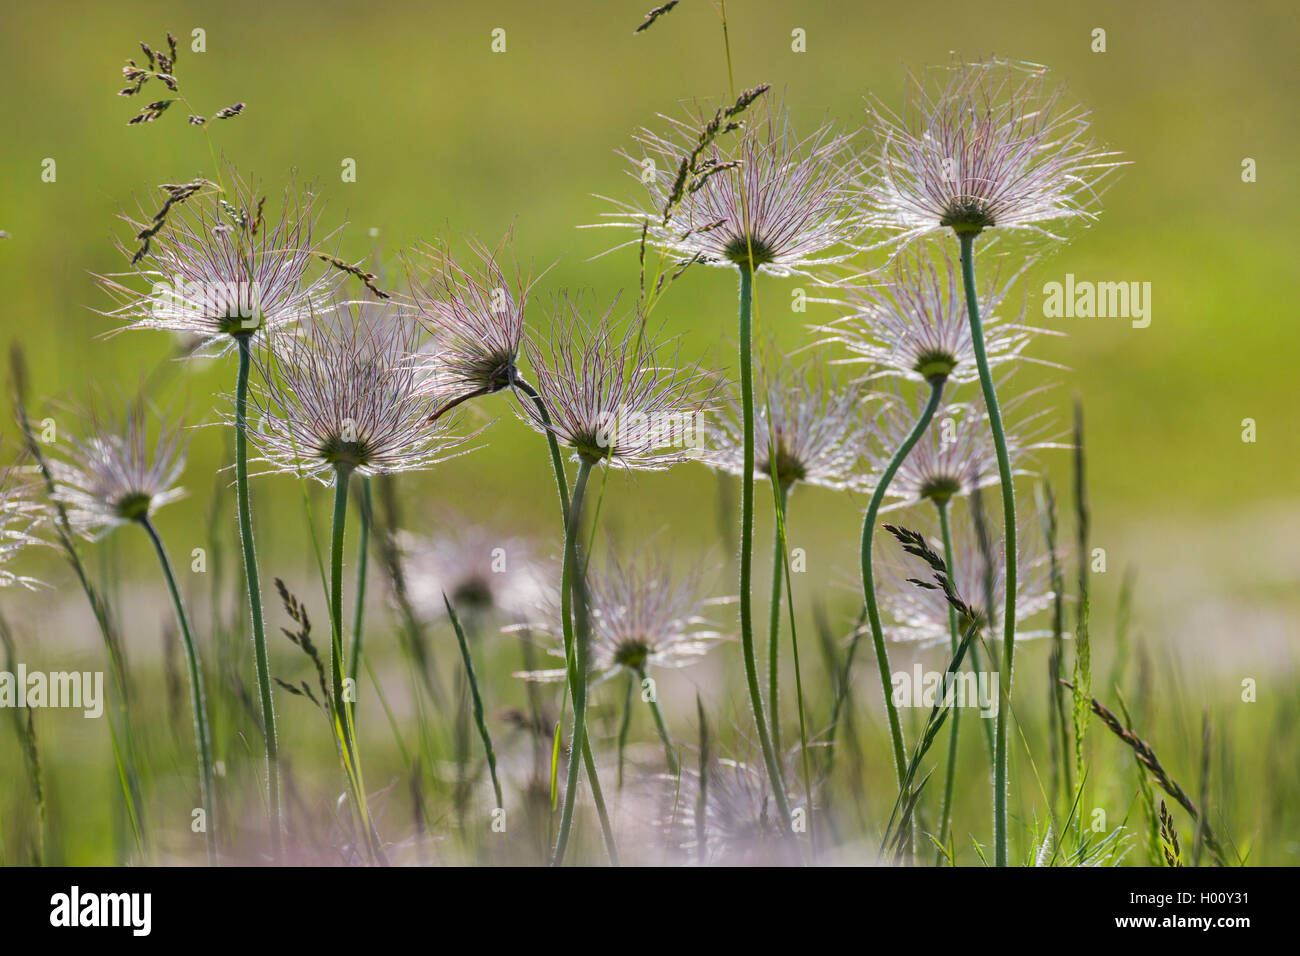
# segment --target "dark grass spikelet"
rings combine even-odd
[[[1125,727],[1118,717],[1095,698],[1090,697],[1091,710],[1111,732],[1132,749],[1140,763],[1151,773],[1157,784],[1195,819],[1202,829],[1204,844],[1219,865],[1227,865],[1222,847],[1204,819],[1202,812],[1186,792],[1162,765],[1150,744]],[[1063,684],[1073,691],[1075,685],[1062,679]]]
[[[667,3],[652,9],[646,13],[642,23],[634,29],[634,35],[644,32],[660,18],[665,15],[678,5],[679,0],[670,0]]]
[[[232,118],[241,114],[245,108],[245,103],[241,102],[237,102],[216,112],[213,118],[223,120]]]
[[[1172,817],[1163,798],[1160,803],[1159,814],[1159,831],[1164,858],[1169,867],[1182,867],[1181,850],[1179,841]]]
[[[136,125],[142,123],[152,122],[160,118],[175,100],[170,98],[149,103],[141,109],[140,113],[128,120],[127,125]]]
[[[313,254],[332,267],[356,278],[374,295],[381,300],[391,299],[391,294],[380,289],[376,284],[377,277],[374,273],[366,271],[360,267],[329,253],[317,251]],[[259,205],[258,217],[260,221],[261,213]]]
[[[135,238],[143,243],[132,256],[131,263],[134,267],[149,252],[152,238],[158,234],[165,226],[167,217],[173,208],[189,199],[205,188],[216,188],[209,180],[197,179],[191,182],[180,184],[161,184],[159,188],[167,194],[163,204],[153,216],[150,224],[137,232]]]
[[[699,191],[706,183],[709,177],[724,170],[737,168],[742,164],[738,161],[722,162],[711,160],[701,161],[701,156],[716,141],[717,137],[741,129],[741,123],[732,121],[770,89],[770,84],[762,84],[757,87],[743,92],[732,106],[716,110],[712,119],[700,130],[693,151],[681,159],[672,188],[663,210],[663,221],[666,226],[684,196]],[[693,177],[692,185],[687,190],[687,181]]]
[[[321,698],[317,699],[307,681],[301,681],[297,687],[275,677],[276,682],[292,694],[306,697],[323,710],[326,706],[322,701],[329,702],[331,698],[328,689],[325,667],[318,651],[310,636],[311,624],[306,608],[289,590],[281,578],[275,577],[275,584],[286,613],[298,627],[294,630],[286,627],[281,628],[282,633],[311,660],[316,671]]]
[[[958,593],[952,581],[943,558],[929,546],[922,534],[896,525],[885,524],[884,528],[898,540],[906,552],[925,561],[933,571],[933,582],[928,582],[913,578],[906,579],[918,587],[931,590],[942,590],[948,602],[962,618],[975,620],[977,615]]]

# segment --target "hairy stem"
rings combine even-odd
[[[997,458],[1003,505],[1005,565],[1005,604],[1003,618],[1004,631],[1000,677],[1001,693],[1004,699],[997,712],[995,734],[994,773],[994,826],[995,866],[1008,866],[1007,804],[1009,703],[1012,683],[1016,618],[1017,565],[1016,518],[1014,492],[1009,456],[999,405],[986,354],[975,280],[973,252],[975,233],[964,233],[959,235],[964,286],[972,341]]]
[[[898,711],[893,699],[892,675],[875,590],[872,562],[872,544],[878,513],[889,486],[902,463],[928,427],[941,401],[946,378],[937,377],[930,380],[930,395],[922,414],[888,464],[868,504],[861,535],[861,568],[866,608],[887,712],[897,778],[900,788],[903,784],[907,763],[904,741]]]
[[[484,748],[497,808],[502,808],[504,804],[501,787],[498,777],[496,755],[486,723],[483,704],[468,642],[456,612],[448,596],[443,592],[444,603],[456,634],[471,695],[474,720]]]
[[[664,745],[667,764],[669,773],[675,777],[680,773],[680,766],[675,747],[669,733],[658,702],[656,692],[648,701],[657,731]],[[637,669],[638,678],[643,689],[647,678],[644,667]]]
[[[540,394],[514,369],[512,375],[512,384],[525,394],[534,405],[546,429],[546,435],[555,477],[560,505],[562,526],[567,530],[570,506],[568,485],[558,441],[550,429],[551,419]],[[601,827],[608,858],[613,865],[618,866],[618,855],[613,839],[613,831],[595,768],[594,760],[591,756],[589,743],[583,739],[583,756],[588,768],[588,778]],[[563,626],[566,632],[566,656],[572,640],[571,631],[571,615],[566,611],[564,615]],[[557,724],[557,742],[560,728]],[[567,598],[567,591],[561,603]],[[570,659],[568,665],[573,666]]]
[[[364,607],[368,574],[368,556],[369,534],[372,520],[373,510],[371,479],[367,476],[362,478],[361,495],[360,530],[358,545],[358,560],[351,654],[349,658],[349,675],[355,688],[357,684],[363,641]],[[355,703],[353,707],[355,722]]]
[[[769,627],[768,664],[768,703],[773,746],[779,752],[781,745],[779,706],[779,639],[784,561],[782,517],[786,509],[792,484],[782,484],[774,478],[778,483],[777,497],[780,514],[774,519],[773,538],[773,564]]]
[[[576,538],[580,534],[582,510],[592,462],[584,457],[580,461],[574,485],[566,527],[561,586],[562,594],[562,614],[567,622],[572,615],[576,622],[565,656],[570,660],[569,671],[570,693],[573,704],[573,724],[571,750],[559,830],[552,860],[554,867],[562,864],[568,843],[576,801],[580,767],[579,755],[586,741],[586,683],[588,624],[586,609],[584,573],[578,564]],[[571,596],[574,591],[579,591],[576,610]]]
[[[267,765],[267,797],[272,855],[278,860],[281,853],[281,812],[277,733],[266,642],[259,573],[255,548],[248,485],[247,456],[247,396],[250,365],[250,335],[236,335],[239,357],[235,409],[235,453],[237,504],[246,583],[249,599],[256,669],[262,715]]]
[[[941,846],[946,846],[949,832],[958,748],[960,707],[953,706],[950,719],[951,731],[945,774],[945,781],[940,811],[938,841]],[[948,502],[935,500],[935,506],[939,517],[945,562],[950,577],[956,574],[948,507]],[[952,654],[957,653],[961,637],[960,628],[955,608],[949,603],[948,612]],[[945,853],[937,850],[936,865],[940,863]]]
[[[171,565],[162,541],[147,514],[138,520],[154,545],[172,600],[183,642],[188,667],[202,797],[206,815],[204,832],[209,863],[214,865],[217,860],[216,837],[216,805],[210,732],[199,658],[187,612],[184,607]]]
[[[755,435],[752,357],[752,322],[753,272],[750,264],[740,266],[739,308],[740,368],[743,421],[743,439],[741,527],[739,586],[741,642],[750,701],[769,779],[781,822],[781,832],[788,835],[791,825],[791,813],[778,757],[769,731],[758,672],[754,641],[752,603],[752,579],[754,499]]]

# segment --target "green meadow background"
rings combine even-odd
[[[1148,736],[1186,787],[1198,781],[1201,711],[1216,721],[1215,806],[1255,862],[1296,863],[1300,832],[1280,811],[1296,794],[1295,679],[1300,545],[1295,234],[1300,208],[1296,5],[1281,2],[885,3],[735,1],[728,4],[736,89],[770,82],[803,129],[828,116],[858,128],[868,93],[899,106],[908,69],[991,53],[1046,64],[1093,113],[1094,134],[1130,160],[1105,195],[1102,219],[1034,266],[1025,279],[1029,321],[1068,334],[1036,342],[1033,353],[1068,370],[1027,370],[1018,380],[1060,382],[1046,394],[1064,434],[1075,393],[1085,406],[1094,546],[1106,549],[1106,573],[1093,577],[1097,691],[1105,699],[1119,578],[1135,569],[1134,634],[1154,673]],[[385,277],[397,280],[397,250],[442,235],[497,238],[514,223],[517,256],[542,272],[531,318],[544,328],[546,297],[562,288],[636,297],[636,249],[593,259],[622,236],[609,230],[578,230],[608,209],[594,194],[628,198],[637,188],[614,151],[685,99],[726,99],[729,86],[718,15],[706,0],[687,0],[645,35],[631,33],[650,2],[136,3],[5,4],[0,50],[7,72],[0,112],[0,329],[27,351],[37,409],[66,434],[80,425],[59,403],[86,400],[92,382],[126,395],[147,379],[158,402],[198,424],[217,422],[235,378],[231,360],[170,365],[167,336],[129,333],[104,341],[106,299],[90,275],[119,270],[117,211],[153,202],[151,186],[211,174],[209,150],[178,104],[156,124],[125,126],[141,101],[117,97],[123,60],[171,30],[182,40],[177,77],[199,111],[246,102],[244,115],[210,128],[217,149],[274,194],[289,176],[320,190],[326,229],[347,222],[341,250],[350,259],[372,254]],[[540,443],[496,396],[470,413],[490,426],[476,453],[400,481],[407,524],[420,532],[463,519],[539,536],[541,550],[558,550],[549,462]],[[629,547],[652,536],[678,559],[714,566],[717,594],[733,593],[731,555],[715,514],[719,483],[699,465],[610,482],[602,519]],[[114,786],[105,728],[59,712],[37,714],[58,858],[77,863],[114,861]],[[813,490],[795,496],[790,543],[809,552],[809,570],[795,585],[801,615],[821,596],[842,631],[855,610],[857,531],[865,499]],[[28,668],[95,667],[101,656],[92,621],[67,571],[52,554],[31,559],[53,591],[0,594]],[[145,538],[126,528],[86,553],[112,584],[143,681],[155,680],[166,609]],[[732,273],[693,267],[655,311],[689,357],[726,370],[734,363],[735,288]],[[326,622],[297,484],[277,476],[254,484],[263,576],[283,575]],[[161,513],[158,525],[178,559],[208,543],[211,496],[228,481],[224,428],[196,431],[185,481],[191,497]],[[1043,319],[1042,285],[1070,274],[1081,280],[1150,282],[1153,321],[1142,330],[1121,319]],[[725,647],[705,667],[665,680],[668,717],[680,739],[694,739],[694,686],[721,687],[713,719],[738,740],[749,729],[738,648]],[[759,279],[758,335],[786,354],[811,341],[805,327],[834,313],[789,310],[796,279]],[[339,790],[335,763],[307,704],[279,695],[287,750],[298,748],[305,789]],[[32,812],[8,720],[1,731],[0,834],[8,863],[23,860]],[[1097,803],[1113,807],[1112,826],[1133,803],[1131,758],[1093,724]],[[856,674],[875,812],[891,786],[872,666],[861,659]],[[489,638],[484,682],[489,708],[520,705],[513,637]],[[1045,646],[1018,656],[1018,690],[1041,771]],[[370,779],[384,786],[402,773],[379,708],[371,700],[361,708]],[[191,766],[189,730],[155,725],[156,777],[179,789]],[[987,798],[974,731],[967,732],[974,785],[958,811],[958,831],[988,842]],[[1016,752],[1018,814],[1034,814],[1033,762]],[[1039,463],[1068,502],[1069,453],[1046,452]],[[218,744],[228,763],[254,767],[256,744],[233,734]],[[297,654],[274,634],[283,616],[267,604],[279,671],[300,670]],[[183,569],[182,583],[196,607],[206,606],[209,583]],[[761,508],[757,580],[765,580],[767,516]],[[396,669],[396,653],[376,635],[375,660]],[[187,801],[163,786],[158,817]],[[218,531],[233,549],[233,497]],[[319,531],[328,517],[324,491],[312,491]],[[455,666],[455,648],[439,633],[445,672]],[[192,29],[206,30],[206,53],[189,51]],[[1242,680],[1258,681],[1257,702],[1241,702]],[[491,52],[493,29],[506,30],[506,53]],[[1245,157],[1257,161],[1257,182],[1241,181]],[[355,160],[356,182],[340,181],[343,160]],[[806,30],[806,52],[792,52],[794,29]],[[1094,29],[1106,30],[1106,52],[1092,52]],[[55,160],[56,182],[41,181],[44,160]],[[1257,441],[1242,442],[1244,419],[1254,420]],[[383,615],[382,585],[374,584],[375,621]],[[644,715],[635,731],[650,744],[654,735]],[[16,429],[2,426],[8,458]]]

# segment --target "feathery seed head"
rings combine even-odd
[[[529,346],[529,361],[551,422],[544,422],[532,402],[519,403],[525,419],[539,431],[548,432],[590,462],[606,461],[629,469],[658,470],[698,456],[703,444],[703,414],[712,407],[715,388],[696,365],[677,367],[675,352],[669,364],[661,362],[667,346],[644,326],[644,318],[635,311],[622,320],[612,318],[614,304],[596,319],[585,317],[580,303],[564,295],[554,305],[551,323],[551,356],[545,359]]]
[[[513,384],[523,336],[525,305],[533,280],[520,275],[516,265],[513,280],[507,278],[503,264],[505,250],[511,238],[509,232],[493,250],[474,240],[470,242],[474,263],[466,267],[454,258],[445,244],[421,251],[419,260],[407,263],[411,290],[410,301],[417,319],[434,338],[435,348],[428,372],[431,383],[445,402],[501,391]]]
[[[818,361],[808,362],[798,368],[783,363],[765,391],[757,395],[755,423],[755,473],[776,480],[785,489],[800,481],[834,489],[850,488],[861,481],[857,470],[866,446],[866,421],[873,415],[868,407],[874,399],[855,386],[843,384]],[[735,395],[727,399],[707,464],[738,476],[743,471],[743,408]]]
[[[1089,137],[1089,111],[1066,103],[1062,87],[1050,85],[1046,67],[993,58],[973,63],[958,62],[912,77],[903,117],[875,98],[867,108],[874,125],[879,152],[862,188],[869,225],[888,231],[900,245],[931,232],[950,229],[959,234],[977,234],[988,227],[1026,231],[1057,239],[1045,226],[1056,221],[1090,221],[1096,218],[1097,200],[1103,183],[1118,165],[1117,153],[1100,150]]]
[[[603,224],[645,230],[645,242],[683,260],[786,274],[845,259],[852,252],[846,246],[862,232],[861,219],[845,163],[851,138],[824,123],[802,140],[794,134],[786,108],[778,104],[750,122],[719,125],[720,110],[711,122],[704,113],[686,120],[661,117],[669,126],[666,136],[644,129],[634,136],[641,150],[620,153],[633,167],[630,172],[645,186],[649,208],[634,202],[618,202]]]
[[[309,474],[328,485],[335,470],[370,475],[424,469],[446,459],[466,439],[452,435],[445,421],[430,422],[436,399],[422,391],[418,365],[413,355],[418,329],[393,306],[367,303],[336,303],[330,311],[316,315],[300,335],[278,337],[260,360],[264,384],[252,389],[252,399],[262,416],[261,427],[249,431],[273,471]]]
[[[164,187],[167,197],[160,211],[143,220],[122,216],[143,245],[132,260],[141,263],[136,272],[96,278],[121,304],[105,315],[128,320],[123,329],[158,329],[202,337],[204,355],[230,350],[238,338],[251,336],[263,329],[279,330],[300,321],[322,305],[343,274],[331,270],[311,279],[307,272],[319,256],[313,247],[313,233],[319,217],[313,196],[300,197],[291,186],[285,189],[278,219],[269,219],[265,198],[232,170],[228,172],[232,185],[225,193],[205,181]],[[150,282],[148,292],[119,281],[129,277]]]
[[[900,465],[887,492],[902,505],[928,500],[937,505],[946,505],[954,497],[969,495],[976,489],[999,483],[996,451],[982,399],[970,401],[951,401],[937,409],[933,423]],[[1047,438],[1044,419],[1051,412],[1048,407],[1023,415],[1019,411],[1044,390],[1039,388],[1015,395],[1002,403],[1002,416],[1013,476],[1030,474],[1029,461],[1035,451],[1064,446]],[[876,474],[882,472],[919,417],[926,398],[920,394],[914,403],[895,395],[877,419],[875,439],[867,447],[866,456]]]
[[[849,361],[864,362],[876,367],[871,376],[896,376],[919,381],[971,382],[979,379],[959,269],[945,250],[941,270],[930,261],[914,257],[900,257],[894,261],[889,277],[876,285],[848,288],[849,302],[837,303],[852,310],[847,316],[814,330],[824,334],[823,341],[842,343],[854,357]],[[1024,305],[1014,319],[1008,319],[1003,306],[1022,268],[1000,287],[995,280],[985,292],[981,306],[986,354],[991,368],[1020,360],[1022,352],[1038,330],[1020,324]]]

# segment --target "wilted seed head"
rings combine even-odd
[[[0,587],[19,585],[33,589],[40,584],[36,579],[15,574],[4,567],[27,547],[40,542],[34,533],[46,517],[45,509],[33,498],[30,487],[23,480],[19,465],[0,466]]]
[[[957,63],[912,77],[904,113],[900,118],[877,98],[868,105],[878,144],[875,164],[862,187],[870,225],[890,231],[901,244],[930,232],[949,229],[959,234],[978,233],[987,228],[1025,230],[1054,238],[1043,226],[1058,220],[1093,220],[1102,183],[1119,164],[1116,153],[1101,151],[1088,137],[1089,111],[1065,104],[1062,87],[1050,85],[1046,68],[1035,64],[992,59],[974,63]]]
[[[466,268],[443,246],[423,250],[419,259],[408,263],[411,293],[410,300],[415,316],[434,339],[427,371],[431,385],[445,404],[500,391],[513,384],[524,331],[525,304],[533,282],[514,269],[514,280],[507,279],[502,262],[510,237],[509,233],[494,250],[470,240],[474,263]]]
[[[423,469],[453,456],[452,450],[465,440],[450,433],[446,422],[429,423],[435,400],[420,391],[420,375],[412,355],[418,330],[387,305],[337,303],[330,311],[318,314],[299,336],[277,338],[261,359],[264,384],[253,389],[253,399],[262,416],[260,427],[249,431],[273,471],[309,474],[328,484],[336,470],[369,475]]]
[[[870,407],[875,397],[825,371],[824,363],[815,360],[798,367],[781,362],[776,376],[760,389],[755,401],[755,473],[777,480],[784,489],[801,482],[840,490],[860,483],[859,467],[866,445],[866,423],[877,414]],[[706,464],[740,476],[743,469],[743,408],[734,394],[727,399]]]
[[[684,120],[662,117],[669,127],[666,137],[645,128],[635,135],[640,150],[620,153],[632,166],[630,172],[646,189],[648,204],[612,201],[617,208],[600,225],[628,227],[645,232],[645,241],[673,256],[715,265],[759,269],[783,275],[847,258],[851,250],[834,251],[852,241],[863,231],[856,195],[847,188],[851,178],[844,165],[851,139],[824,123],[803,140],[796,137],[784,106],[775,106],[743,124],[731,121],[716,130],[718,118],[729,114],[720,111],[711,122],[703,113]]]
[[[86,438],[68,440],[68,450],[62,458],[52,458],[49,463],[55,483],[54,499],[66,510],[69,522],[77,532],[89,538],[99,538],[118,525],[131,521],[145,521],[159,508],[184,496],[184,489],[175,486],[186,464],[182,428],[168,424],[162,416],[137,402],[130,405],[120,421],[105,423],[90,415]],[[157,418],[157,435],[150,443],[148,416]]]
[[[998,464],[988,418],[981,400],[966,402],[948,402],[937,410],[932,424],[900,465],[888,489],[889,496],[899,499],[898,505],[927,500],[942,507],[955,497],[970,495],[975,489],[999,483]],[[1051,412],[1048,407],[1023,415],[1019,412],[1044,390],[1039,388],[1015,395],[1001,404],[1007,448],[1013,476],[1031,474],[1028,462],[1035,451],[1066,446],[1045,437],[1044,418]],[[914,403],[895,395],[883,413],[875,418],[875,440],[869,444],[867,455],[875,472],[882,472],[920,416],[926,397],[919,395]]]
[[[997,553],[987,554],[980,546],[974,523],[966,514],[952,521],[954,559],[950,574],[951,582],[972,613],[959,615],[959,627],[964,634],[974,616],[984,641],[1000,638],[999,620],[1005,605],[1005,557],[1001,545],[988,549]],[[941,589],[918,586],[914,581],[932,582],[932,576],[925,564],[911,557],[882,562],[885,584],[881,589],[881,601],[896,623],[885,631],[891,640],[927,643],[949,643],[950,636],[947,599]],[[1050,606],[1054,598],[1050,580],[1048,554],[1043,547],[1036,516],[1021,521],[1017,567],[1016,620],[1021,623]],[[1051,631],[1024,631],[1017,629],[1017,640],[1047,636]],[[942,555],[939,533],[926,534],[931,548]],[[909,524],[928,524],[928,516],[923,522],[909,518]]]
[[[402,537],[400,544],[403,552],[407,591],[414,607],[426,620],[440,620],[446,616],[443,594],[449,598],[461,618],[474,614],[492,614],[510,621],[519,620],[532,611],[545,594],[543,571],[533,556],[530,542],[513,535],[501,533],[484,526],[455,523],[448,530],[430,538]],[[447,522],[439,521],[439,527],[447,526]]]
[[[342,276],[329,270],[312,279],[307,274],[318,257],[312,236],[318,219],[314,196],[299,197],[292,187],[285,188],[278,220],[266,218],[266,198],[231,170],[226,171],[230,187],[223,193],[205,181],[163,187],[166,198],[160,210],[149,218],[122,217],[132,230],[135,242],[142,242],[132,257],[141,263],[136,272],[95,277],[121,304],[104,315],[128,321],[122,329],[159,329],[204,337],[206,354],[232,349],[237,339],[267,328],[274,330],[288,327],[318,309]],[[151,284],[147,291],[137,288],[143,281]],[[132,256],[131,247],[122,244],[123,252]]]
[[[550,420],[547,424],[531,401],[519,403],[525,418],[537,431],[548,432],[589,462],[607,461],[630,469],[658,470],[698,456],[703,444],[703,414],[712,407],[715,388],[700,371],[699,364],[678,368],[675,352],[669,365],[660,364],[666,348],[644,324],[644,320],[636,311],[621,321],[612,318],[613,305],[595,320],[584,316],[580,303],[566,296],[558,299],[552,311],[549,357],[540,356],[529,345],[529,361]]]
[[[959,268],[945,252],[943,269],[936,269],[932,261],[902,257],[894,261],[890,277],[879,284],[848,288],[849,301],[837,303],[852,310],[848,316],[814,330],[823,333],[823,341],[843,344],[856,360],[875,366],[870,376],[897,376],[920,381],[972,382],[979,378]],[[993,283],[985,292],[981,306],[985,348],[990,368],[1021,359],[1023,350],[1038,330],[1020,324],[1024,306],[1012,321],[1007,319],[1003,305],[1022,269],[1002,286]]]
[[[709,602],[701,596],[699,571],[678,578],[663,558],[643,550],[631,558],[623,559],[611,547],[605,565],[588,573],[589,606],[591,617],[591,671],[601,680],[623,669],[639,676],[651,668],[681,668],[698,662],[722,637],[709,623],[703,613]],[[542,620],[534,626],[548,633],[556,643],[549,651],[563,659],[561,613],[554,594],[542,605]],[[518,675],[531,680],[562,680],[566,674],[563,668],[553,670],[528,672]]]

